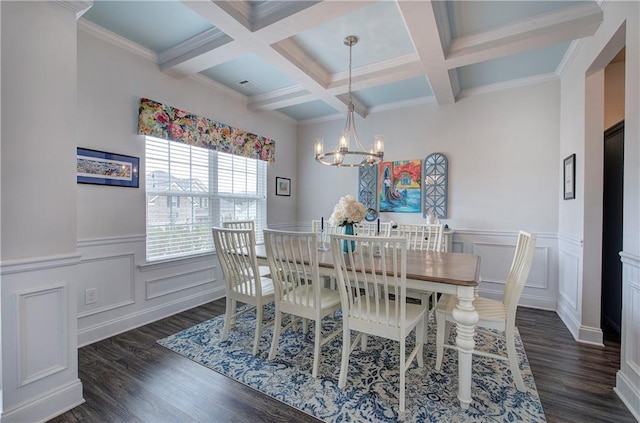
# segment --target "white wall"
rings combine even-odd
[[[625,66],[625,62],[616,62],[608,65],[605,69],[605,106],[604,127],[607,129],[624,119],[624,102],[625,98],[624,94]]]
[[[559,80],[464,98],[452,105],[443,107],[428,104],[372,114],[365,119],[357,119],[357,129],[366,148],[375,134],[385,135],[385,161],[423,159],[429,154],[436,152],[444,153],[449,159],[449,185],[448,218],[442,221],[454,229],[453,250],[476,253],[482,257],[480,290],[485,295],[501,298],[505,276],[512,258],[517,232],[521,229],[535,232],[539,236],[533,268],[520,304],[555,310],[557,294],[557,244],[559,187],[559,115],[560,111]],[[323,216],[328,217],[338,199],[345,194],[357,195],[358,170],[325,167],[313,160],[313,141],[320,136],[325,139],[325,148],[330,148],[337,139],[338,132],[344,125],[343,119],[300,126],[298,157],[300,163],[299,184],[305,188],[299,197],[299,226]],[[380,219],[401,222],[424,222],[423,214],[382,213]]]
[[[559,82],[549,82],[541,84],[464,98],[452,105],[443,107],[431,104],[371,114],[365,120],[357,119],[357,128],[366,147],[375,133],[385,135],[385,161],[421,159],[434,152],[444,153],[449,159],[449,212],[446,221],[452,228],[514,231],[522,228],[538,232],[556,232],[558,223],[557,210],[559,200],[556,188],[559,183],[557,168],[559,136]],[[313,158],[313,140],[317,137],[325,138],[325,148],[334,144],[345,121],[341,120],[301,126],[299,133],[300,184],[306,188],[300,195],[299,218],[304,221],[330,214],[337,199],[344,194],[357,195],[357,170],[329,168],[316,163]],[[403,222],[423,221],[422,213],[382,213],[382,219]]]
[[[296,220],[296,184],[292,197],[275,197],[275,176],[294,177],[297,171],[295,156],[297,127],[286,119],[250,112],[239,98],[222,92],[191,78],[178,79],[161,73],[149,53],[136,54],[123,48],[116,37],[104,35],[85,22],[80,22],[78,36],[78,146],[141,157],[140,189],[77,184],[77,215],[78,249],[83,255],[78,271],[78,326],[79,344],[84,345],[222,296],[224,289],[222,274],[213,255],[167,263],[145,264],[145,192],[144,137],[137,134],[138,99],[145,97],[255,133],[276,140],[276,162],[268,166],[268,224]],[[99,302],[85,305],[84,290],[96,288]]]
[[[76,310],[75,306],[76,272],[79,256],[76,252],[75,141],[76,81],[76,10],[71,9],[77,5],[54,2],[1,2],[2,76],[1,179],[2,214],[0,284],[0,338],[2,342],[0,380],[0,419],[3,423],[46,420],[83,402],[81,382],[78,378]]]
[[[275,176],[295,175],[297,170],[295,158],[296,125],[269,115],[250,112],[244,103],[235,98],[188,78],[178,79],[160,72],[154,62],[126,51],[116,45],[99,39],[80,29],[78,37],[78,146],[141,157],[140,189],[125,189],[78,184],[78,239],[145,234],[145,207],[144,136],[137,134],[138,101],[143,96],[241,129],[272,138],[276,141],[276,163],[269,165],[268,174],[269,209],[268,222],[295,219],[296,210],[293,201],[275,201]]]
[[[602,343],[602,334],[600,327],[600,269],[592,265],[600,260],[602,194],[602,149],[604,123],[604,85],[603,70],[622,47],[626,46],[624,103],[625,133],[623,252],[623,304],[621,368],[617,376],[616,391],[636,418],[640,418],[640,308],[640,173],[640,31],[640,5],[636,2],[605,2],[604,21],[596,33],[583,41],[564,71],[561,81],[561,156],[577,153],[576,200],[560,202],[559,213],[560,251],[560,291],[558,312],[577,339],[585,342]]]

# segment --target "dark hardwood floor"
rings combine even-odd
[[[83,384],[85,403],[51,420],[55,423],[72,422],[307,422],[318,421],[305,414],[157,345],[155,341],[224,312],[224,298],[79,349],[79,376]],[[619,367],[619,343],[608,341],[604,349],[576,343],[557,315],[552,312],[519,308],[517,321],[548,422],[632,422],[636,421],[613,391],[616,371]]]

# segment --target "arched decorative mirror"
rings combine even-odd
[[[423,180],[422,186],[423,216],[426,217],[431,211],[439,218],[447,218],[448,182],[448,161],[445,155],[441,153],[434,153],[427,156],[423,162]]]

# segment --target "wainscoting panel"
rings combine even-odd
[[[512,262],[518,235],[518,231],[485,231],[456,229],[453,235],[453,240],[452,244],[454,252],[478,254],[481,258],[479,291],[482,295],[496,299],[502,299],[506,279]],[[557,248],[557,235],[542,233],[537,235],[537,240],[532,267],[519,304],[525,306],[556,311],[557,303],[558,271]]]
[[[146,300],[149,300],[176,293],[185,290],[208,284],[212,284],[216,281],[213,268],[206,268],[202,269],[197,269],[176,275],[169,275],[156,279],[146,281]]]
[[[481,273],[481,281],[484,283],[492,283],[502,285],[506,285],[506,279],[512,262],[504,259],[509,257],[513,258],[515,251],[515,244],[501,244],[477,242],[473,244],[473,253],[482,256],[481,263],[484,268]],[[548,277],[549,272],[548,265],[548,247],[536,247],[534,253],[534,261],[535,265],[531,268],[526,287],[546,290],[549,284]]]
[[[570,237],[559,235],[559,277],[558,300],[557,312],[565,324],[576,340],[579,340],[580,335],[581,323],[582,264],[582,241]]]
[[[78,317],[80,318],[133,304],[135,300],[134,281],[134,253],[118,255],[99,257],[86,260],[82,260],[78,268]],[[96,292],[96,303],[88,303],[88,293],[91,289]]]
[[[145,263],[145,235],[87,240],[78,241],[78,247],[82,254],[82,262],[79,269],[78,308],[78,340],[80,347],[199,305],[224,296],[223,279],[219,273],[217,257],[213,254],[155,263]],[[87,290],[98,295],[92,299]]]
[[[39,257],[1,262],[0,277],[2,281],[1,325],[2,351],[0,358],[2,369],[2,398],[0,419],[3,423],[44,421],[82,403],[82,385],[78,377],[76,298],[76,271],[80,258],[80,254],[72,253],[66,255]]]
[[[18,364],[19,386],[23,386],[64,370],[68,367],[67,350],[68,336],[67,319],[67,293],[65,285],[54,285],[52,286],[17,293],[18,347]]]
[[[623,305],[621,347],[621,367],[616,376],[616,384],[615,391],[636,418],[640,421],[640,257],[623,252],[621,254],[623,266]]]

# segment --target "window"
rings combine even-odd
[[[147,230],[146,259],[152,261],[205,253],[213,250],[211,227],[220,225],[221,221],[236,220],[254,220],[256,225],[256,239],[259,244],[263,242],[262,230],[266,225],[266,180],[267,162],[146,136],[146,220]]]

